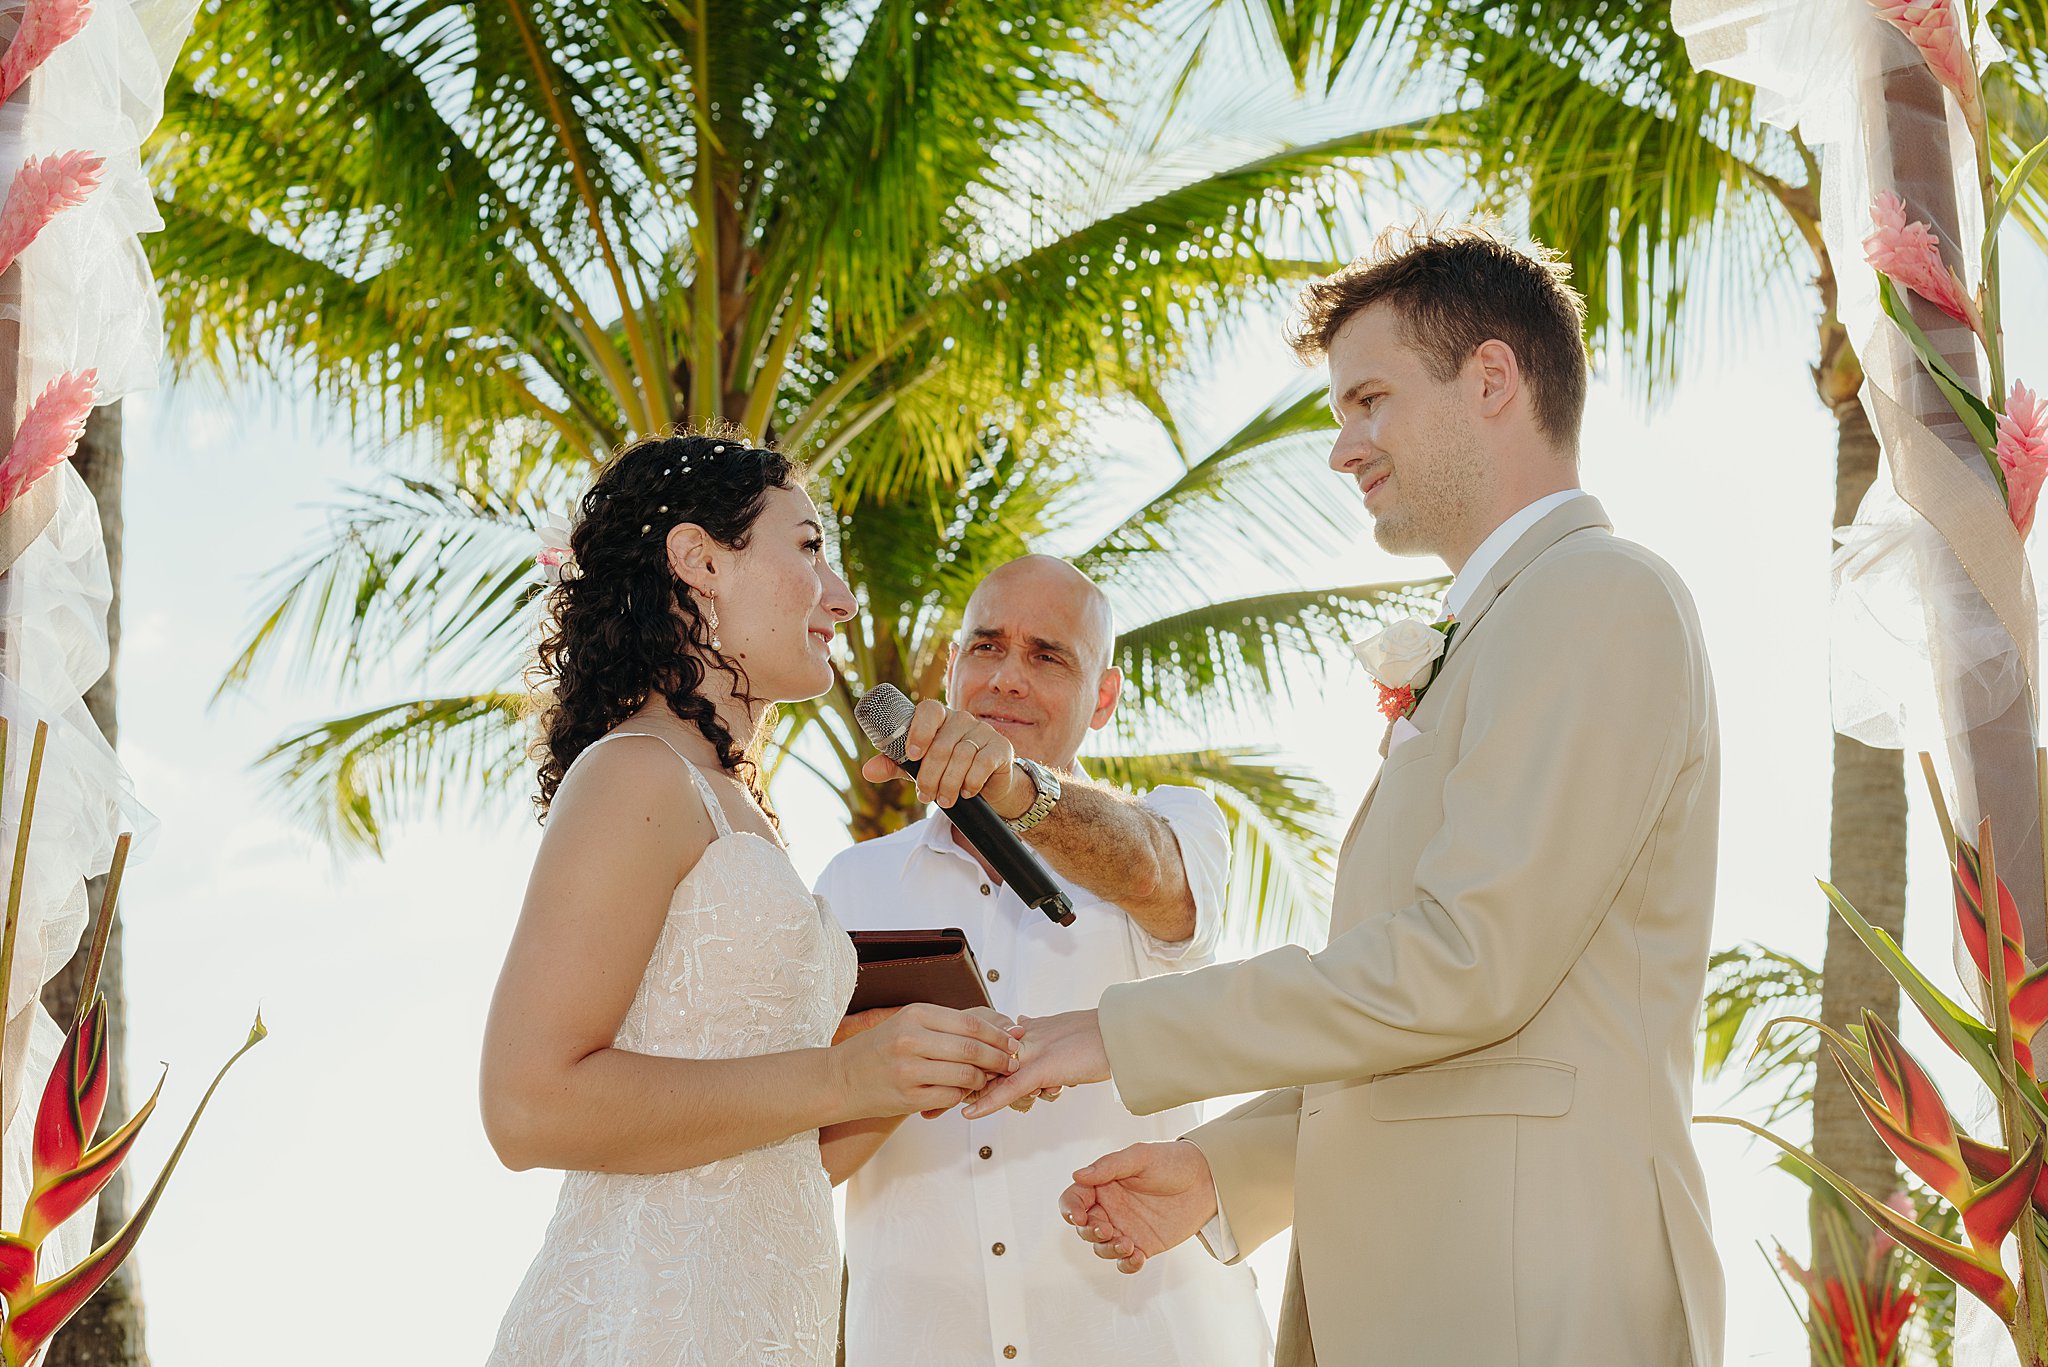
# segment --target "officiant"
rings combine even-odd
[[[1228,838],[1220,808],[1199,788],[1163,785],[1137,797],[1086,779],[1076,763],[1081,742],[1115,713],[1123,676],[1110,662],[1115,633],[1110,605],[1099,587],[1064,560],[1030,555],[998,567],[975,588],[948,656],[945,702],[921,700],[906,740],[921,798],[936,805],[926,819],[843,852],[826,867],[816,887],[848,931],[957,927],[964,931],[994,1007],[1014,1019],[1092,1006],[1109,985],[1211,963],[1226,889]],[[1106,1088],[1088,1088],[1026,1114],[1008,1110],[971,1122],[959,1115],[852,1122],[820,1133],[825,1164],[835,1183],[847,1181],[845,1245],[849,1276],[845,1347],[847,1367],[1118,1361],[1121,1367],[1239,1367],[1268,1360],[1269,1337],[1250,1273],[1182,1248],[1152,1263],[1157,1278],[1104,1277],[1102,1264],[1052,1214],[1048,1199],[1099,1154],[1134,1142],[1175,1139],[1200,1121],[1191,1108],[1134,1118]],[[961,796],[979,793],[1041,857],[1074,905],[1074,923],[1061,927],[1023,904],[956,831],[945,810]],[[909,781],[891,761],[876,755],[862,770],[871,782]]]

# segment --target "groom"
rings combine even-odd
[[[1578,442],[1587,380],[1582,303],[1550,255],[1521,253],[1485,231],[1463,228],[1384,240],[1373,255],[1308,288],[1296,350],[1327,359],[1339,432],[1329,463],[1358,484],[1384,549],[1441,557],[1455,573],[1446,650],[1414,679],[1382,662],[1381,710],[1391,717],[1386,760],[1342,846],[1327,944],[1107,989],[1098,1008],[1028,1022],[1019,1069],[968,1105],[971,1118],[1040,1088],[1113,1078],[1126,1107],[1141,1115],[1215,1095],[1271,1090],[1179,1141],[1132,1146],[1081,1169],[1061,1213],[1126,1272],[1199,1232],[1215,1255],[1233,1263],[1291,1224],[1296,1233],[1275,1367],[1543,1366],[1719,1367],[1723,1290],[1689,1126],[1693,1044],[1706,964],[1716,862],[1718,747],[1712,683],[1691,598],[1670,567],[1612,532],[1599,503],[1578,489]]]

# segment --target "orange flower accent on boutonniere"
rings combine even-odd
[[[1436,622],[1411,617],[1396,621],[1374,636],[1352,643],[1351,647],[1374,680],[1378,693],[1377,708],[1390,722],[1412,714],[1433,681],[1459,623],[1453,615]]]

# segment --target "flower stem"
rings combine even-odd
[[[6,1116],[4,1090],[8,1004],[21,903],[25,884],[26,856],[48,733],[48,723],[39,721],[36,726],[22,802],[17,823],[17,838],[3,932],[0,930],[0,1117]]]

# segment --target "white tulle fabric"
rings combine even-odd
[[[1851,526],[1838,530],[1831,648],[1836,729],[1873,747],[1933,749],[2005,714],[2032,678],[2042,627],[2018,544],[1967,433],[1921,375],[1919,362],[1879,308],[1876,273],[1863,264],[1873,198],[1880,190],[1900,193],[1912,209],[1922,188],[1897,183],[1898,143],[1947,144],[1964,248],[1941,232],[1948,257],[1974,288],[1982,223],[1969,134],[1952,98],[1944,101],[1943,123],[1922,125],[1884,100],[1887,74],[1923,59],[1876,16],[1868,0],[1673,0],[1673,21],[1695,65],[1756,86],[1758,118],[1798,132],[1821,153],[1823,235],[1837,274],[1838,310],[1867,372],[1864,402],[1894,478],[1876,484]],[[1967,375],[1979,373],[1970,331],[1946,320],[1927,335]],[[1980,70],[2004,58],[1989,30],[1980,26],[1973,43]]]
[[[0,1073],[0,1161],[6,1176],[0,1223],[16,1229],[30,1177],[30,1140],[37,1103],[64,1034],[38,1002],[42,986],[74,953],[88,919],[85,879],[106,872],[118,832],[135,831],[140,854],[155,826],[83,704],[83,693],[105,672],[109,657],[106,617],[112,593],[96,505],[82,480],[67,464],[44,478],[57,485],[53,519],[0,576],[0,713],[9,719],[10,743],[0,812],[0,860],[13,857],[33,733],[39,720],[50,727],[31,837],[12,979],[5,985],[10,1043]],[[19,344],[29,398],[65,371],[97,370],[100,403],[155,386],[163,339],[160,304],[136,234],[162,227],[141,167],[141,146],[160,118],[169,69],[190,30],[198,0],[99,0],[83,29],[52,52],[20,95],[0,108],[0,196],[27,157],[84,149],[106,158],[102,182],[82,205],[58,215],[23,253],[0,316],[20,323]],[[90,1204],[43,1245],[39,1272],[45,1278],[73,1264],[89,1249],[95,1208]],[[0,0],[0,38],[13,36],[24,0]]]
[[[169,70],[191,29],[199,0],[99,0],[81,32],[55,49],[30,80],[27,98],[0,106],[0,196],[26,159],[71,150],[91,151],[107,161],[100,184],[81,205],[57,215],[22,255],[19,296],[0,300],[0,318],[21,318],[29,394],[34,395],[60,373],[97,369],[97,398],[103,404],[156,386],[164,342],[161,303],[138,236],[163,226],[141,163],[141,148],[161,117]],[[22,0],[0,0],[0,34],[12,34],[23,7]]]
[[[1861,400],[1881,443],[1891,479],[1877,481],[1851,526],[1839,530],[1830,654],[1835,728],[1872,746],[1946,752],[1961,781],[1949,785],[1966,831],[1983,810],[1994,814],[2001,856],[2018,852],[2017,869],[2037,868],[2040,833],[2021,697],[2035,684],[2042,634],[2031,569],[1973,443],[1929,381],[1903,335],[1884,318],[1861,244],[1876,192],[1897,192],[1916,219],[1926,198],[1953,199],[1965,248],[1942,232],[1945,254],[1974,289],[1982,224],[1970,136],[1952,96],[1924,114],[1886,104],[1886,75],[1923,59],[1874,15],[1869,0],[1673,0],[1673,21],[1695,65],[1757,86],[1758,117],[1801,133],[1821,154],[1823,233],[1841,288],[1837,307],[1867,373]],[[2003,1327],[1974,1297],[1960,1297],[1953,1360],[1962,1367],[2016,1367],[2017,1357]],[[1928,328],[1926,334],[1966,379],[1981,374],[1972,334],[1959,324]],[[1945,143],[1949,181],[1901,182],[1901,167],[1934,168]],[[1981,25],[1972,42],[1980,71],[2004,56]],[[1976,765],[1972,758],[2002,751],[2010,764]],[[1978,1097],[1980,1123],[1990,1117],[1989,1096]]]
[[[814,1130],[766,1146],[684,1171],[654,1175],[569,1173],[542,1247],[501,1325],[490,1367],[829,1367],[836,1358],[841,1259],[831,1197]],[[748,1057],[828,1045],[853,991],[857,963],[850,941],[821,899],[814,897],[780,846],[751,832],[733,832],[706,778],[682,762],[713,818],[718,836],[677,888],[636,995],[613,1044],[621,1050],[680,1058]]]
[[[8,986],[10,1041],[27,1039],[25,1053],[10,1043],[4,1080],[5,1132],[0,1147],[6,1178],[0,1222],[14,1229],[29,1185],[31,1132],[38,1099],[64,1034],[38,1002],[42,986],[73,954],[89,919],[84,879],[107,870],[118,831],[133,830],[145,850],[156,823],[134,798],[125,773],[88,714],[82,693],[105,672],[108,659],[105,619],[111,588],[96,506],[79,476],[67,464],[48,477],[59,482],[57,510],[50,524],[0,577],[0,713],[8,720],[9,740],[4,803],[0,803],[0,853],[12,861],[34,729],[40,720],[50,727],[32,827],[12,979]],[[93,1207],[88,1206],[43,1247],[42,1275],[73,1265],[90,1246]]]

